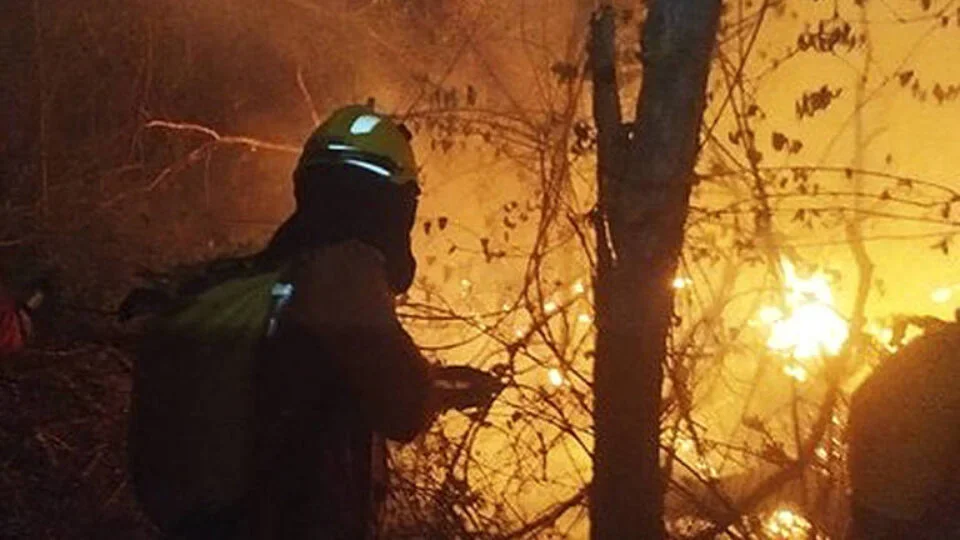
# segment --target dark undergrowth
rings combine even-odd
[[[123,344],[128,338],[113,335],[110,339],[47,338],[39,342],[27,353],[0,361],[0,538],[35,539],[103,538],[144,539],[157,537],[155,530],[138,511],[126,472],[124,442],[131,381],[131,357]]]

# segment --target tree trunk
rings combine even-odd
[[[622,130],[614,62],[614,14],[610,8],[603,9],[594,21],[591,52],[594,82],[594,113],[598,128],[598,155],[599,209],[596,227],[599,254],[596,280],[597,338],[595,369],[595,436],[594,477],[591,495],[591,536],[595,539],[663,539],[663,488],[659,460],[660,410],[666,342],[673,316],[673,281],[676,272],[693,180],[707,77],[720,13],[720,0],[652,0],[642,38],[644,77],[634,124]]]

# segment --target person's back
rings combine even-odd
[[[396,440],[409,440],[426,427],[429,420],[427,365],[394,317],[392,295],[385,278],[382,256],[374,249],[358,241],[349,241],[308,251],[295,263],[290,282],[295,293],[280,320],[276,333],[264,344],[257,374],[257,501],[258,528],[263,538],[364,538],[373,522],[373,472],[383,454],[374,432]]]

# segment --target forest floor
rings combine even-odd
[[[0,534],[0,538],[59,539],[144,539],[157,537],[155,530],[137,509],[125,461],[125,437],[131,381],[131,356],[120,343],[131,341],[129,336],[116,334],[105,338],[41,338],[29,352],[0,361]]]
[[[120,326],[112,312],[132,287],[143,285],[139,274],[150,269],[167,269],[183,262],[205,261],[264,243],[265,234],[260,226],[248,234],[242,231],[218,243],[196,240],[216,228],[208,222],[198,224],[185,218],[160,214],[177,234],[150,236],[134,226],[142,214],[131,210],[119,216],[99,217],[83,227],[73,227],[70,218],[84,213],[65,203],[52,207],[66,210],[44,222],[0,213],[0,238],[24,238],[23,244],[0,249],[0,286],[12,291],[32,279],[44,277],[52,281],[51,293],[36,315],[36,341],[22,354],[0,360],[0,539],[156,539],[159,533],[139,511],[127,473],[125,444],[137,324]]]

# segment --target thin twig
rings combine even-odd
[[[297,66],[296,77],[298,87],[310,111],[313,125],[319,125],[321,120],[313,98],[309,90],[306,85],[303,75],[303,70],[301,66]]]
[[[521,528],[502,537],[503,540],[510,540],[524,538],[531,534],[538,532],[543,528],[554,523],[568,511],[573,508],[579,505],[585,500],[590,486],[588,485],[581,488],[576,494],[545,512],[541,516],[527,524]]]
[[[253,151],[264,150],[293,155],[298,155],[301,149],[297,146],[264,140],[248,136],[236,135],[223,135],[210,127],[200,124],[185,122],[176,122],[165,120],[151,120],[144,125],[144,129],[163,129],[180,132],[194,133],[208,137],[211,141],[205,143],[196,148],[180,161],[165,168],[146,186],[137,190],[124,192],[117,195],[101,203],[102,208],[112,207],[136,192],[151,192],[173,175],[204,159],[209,159],[211,153],[216,145],[233,145],[244,146]]]
[[[192,132],[205,135],[211,138],[219,144],[238,145],[243,145],[255,150],[267,150],[296,155],[302,150],[297,146],[264,140],[248,136],[234,135],[222,135],[214,129],[200,124],[162,120],[153,120],[146,123],[144,127],[148,129],[159,128],[176,131]]]

